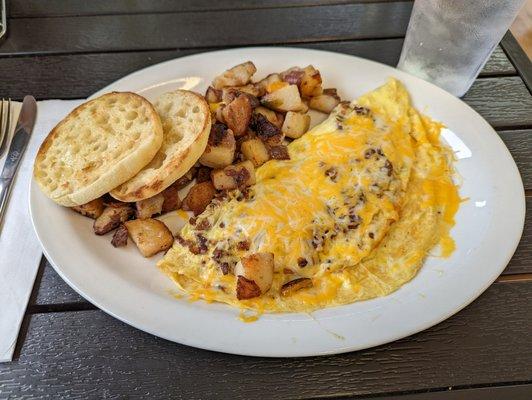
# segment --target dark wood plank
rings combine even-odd
[[[0,59],[0,68],[10,79],[3,83],[2,90],[12,98],[22,98],[30,88],[34,96],[39,99],[50,98],[79,98],[84,97],[119,78],[129,73],[144,67],[164,61],[204,51],[205,50],[170,50],[166,51],[157,51],[72,55],[60,56],[14,57]],[[299,46],[349,54],[381,62],[392,66],[397,63],[402,45],[402,39],[388,39],[386,40],[372,40],[337,42],[309,43]],[[488,62],[480,75],[507,75],[516,73],[513,67],[499,47]]]
[[[410,394],[387,395],[383,397],[376,397],[377,400],[498,400],[502,399],[521,400],[529,400],[532,396],[532,384],[523,384],[519,385],[491,386],[479,388],[456,389],[452,387],[443,390]]]
[[[10,0],[9,14],[10,18],[33,17],[68,16],[150,13],[227,10],[296,7],[336,4],[362,3],[371,2],[376,0],[248,0],[244,1],[238,0],[182,0],[178,1],[172,0],[159,0],[155,2],[151,0],[115,0],[111,1],[105,0],[92,0],[88,2],[84,0],[69,0],[67,4],[62,0],[49,0],[45,2],[41,0]],[[396,1],[394,0],[379,0],[383,1]]]
[[[499,131],[498,133],[510,151],[519,169],[525,190],[532,190],[532,129],[525,129],[523,130],[519,130]],[[532,266],[532,259],[530,263]]]
[[[71,288],[55,271],[48,261],[46,259],[44,263],[42,277],[39,283],[39,286],[35,300],[31,305],[56,305],[61,304],[84,303],[87,301]]]
[[[505,272],[508,271],[514,274],[532,274],[532,197],[526,197],[526,203],[527,213],[526,213],[524,230],[523,231],[523,235],[514,255],[511,260]],[[528,165],[528,171],[531,167],[531,164]]]
[[[175,50],[88,54],[0,58],[0,74],[9,78],[2,82],[0,89],[2,95],[21,100],[29,91],[38,99],[57,98],[83,98],[127,74],[150,65],[206,50],[189,50]],[[307,43],[300,46],[349,54],[373,60],[390,65],[395,66],[399,58],[403,39],[385,39],[383,40],[369,40],[338,42]],[[515,75],[515,70],[500,48],[497,48],[481,73],[481,76],[492,75]]]
[[[308,398],[378,394],[460,386],[495,384],[499,382],[525,382],[532,378],[532,348],[529,337],[532,327],[532,295],[532,282],[496,283],[471,305],[446,321],[428,330],[405,339],[375,348],[336,356],[289,359],[248,358],[198,350],[166,341],[134,329],[99,311],[36,314],[31,316],[28,333],[19,359],[10,364],[0,364],[0,392],[7,397],[62,398],[67,397],[137,397],[198,399],[215,398],[250,399]]]
[[[158,49],[251,45],[374,38],[383,38],[404,36],[411,11],[412,2],[404,2],[356,4],[292,8],[289,12],[281,8],[266,9],[153,14],[65,17],[35,18],[22,18],[10,20],[8,37],[0,46],[0,55],[66,53]]]
[[[518,71],[519,74],[525,83],[531,93],[532,93],[532,61],[524,51],[510,31],[508,31],[505,35],[501,43],[506,53]]]
[[[532,97],[520,77],[505,77],[477,79],[473,85],[462,99],[478,112],[493,126],[497,128],[514,128],[528,127],[532,126]]]

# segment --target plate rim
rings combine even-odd
[[[422,324],[413,325],[411,329],[405,329],[398,335],[389,335],[392,337],[379,340],[370,341],[366,344],[345,347],[339,346],[333,349],[322,351],[297,351],[288,354],[284,351],[278,352],[271,349],[265,351],[258,349],[252,352],[240,351],[211,343],[199,343],[193,340],[176,340],[160,333],[150,327],[114,312],[112,308],[88,294],[71,280],[62,270],[45,246],[34,213],[34,191],[38,189],[32,175],[29,186],[29,208],[32,225],[46,257],[54,269],[65,282],[79,294],[106,313],[123,322],[136,328],[161,338],[192,347],[231,354],[264,357],[301,357],[336,354],[370,348],[397,340],[425,330],[445,320],[470,304],[484,292],[497,278],[506,267],[516,250],[523,232],[526,212],[526,202],[524,188],[520,172],[510,152],[493,127],[479,114],[466,103],[431,83],[416,77],[385,64],[348,54],[330,51],[293,46],[254,46],[202,52],[172,59],[157,63],[132,72],[112,82],[88,97],[90,99],[109,91],[114,86],[137,75],[141,75],[151,68],[174,64],[177,60],[200,58],[218,53],[244,52],[257,50],[280,51],[293,50],[320,53],[344,57],[348,59],[354,58],[360,62],[374,63],[392,69],[396,72],[407,75],[412,79],[422,82],[433,90],[439,91],[460,101],[462,107],[465,106],[468,111],[476,114],[489,128],[498,140],[498,147],[505,150],[518,179],[514,183],[520,183],[520,190],[523,195],[514,201],[520,201],[518,213],[521,227],[515,231],[516,240],[512,242],[511,251],[506,252],[505,261],[498,269],[498,274],[480,286],[477,285],[475,290],[457,306],[445,313],[434,316]]]

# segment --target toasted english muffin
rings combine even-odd
[[[72,207],[87,203],[103,195],[134,176],[154,157],[161,145],[163,138],[163,128],[159,117],[153,106],[144,98],[136,94],[128,92],[113,92],[84,103],[75,109],[52,130],[42,144],[36,156],[33,173],[36,181],[45,194],[60,205]]]
[[[147,165],[134,177],[110,192],[113,197],[124,202],[132,202],[142,200],[153,196],[164,190],[187,172],[196,162],[205,150],[210,131],[211,121],[209,106],[202,96],[190,91],[181,90],[163,94],[153,105],[161,117],[164,134],[163,144],[151,162]]]

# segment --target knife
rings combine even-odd
[[[0,227],[2,226],[2,222],[14,178],[21,160],[30,138],[31,133],[33,129],[36,117],[37,109],[37,105],[33,96],[25,96],[22,105],[14,133],[5,162],[4,166],[0,175]]]

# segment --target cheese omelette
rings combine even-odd
[[[452,152],[438,138],[443,125],[421,114],[412,107],[407,91],[398,80],[391,79],[388,83],[349,104],[341,103],[328,119],[288,145],[290,160],[270,160],[256,170],[256,184],[244,193],[237,191],[224,198],[214,201],[194,223],[185,225],[173,246],[158,265],[192,299],[223,302],[243,309],[251,309],[261,312],[303,312],[387,295],[396,290],[415,276],[429,253],[447,256],[454,250],[454,243],[449,234],[460,202],[457,188],[453,181]],[[261,295],[243,299],[237,298],[238,274],[234,272],[243,258],[256,253],[273,254],[273,281]],[[298,290],[284,290],[288,283],[298,283],[290,286]]]

